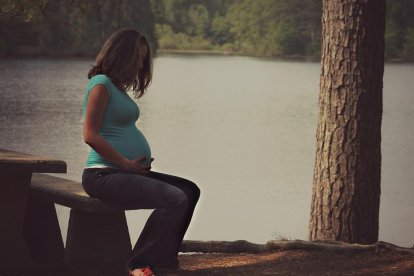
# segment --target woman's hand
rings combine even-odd
[[[146,175],[151,169],[151,165],[147,166],[140,163],[148,159],[144,156],[132,160],[126,159],[122,167],[122,169],[128,172],[136,173],[137,174]],[[155,158],[151,158],[150,161],[151,164]]]

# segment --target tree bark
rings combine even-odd
[[[324,0],[322,22],[322,47],[318,126],[316,135],[317,143],[314,172],[312,199],[308,238],[312,240],[316,239],[329,240],[338,240],[351,243],[372,244],[378,240],[381,164],[381,141],[382,97],[384,57],[385,0]]]

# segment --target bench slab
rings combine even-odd
[[[19,173],[24,172],[35,172],[62,173],[66,173],[67,169],[67,165],[65,161],[49,158],[44,156],[34,155],[13,151],[10,150],[0,149],[0,172],[8,172],[6,173],[17,172]]]
[[[86,194],[81,183],[75,181],[38,173],[33,173],[31,183],[31,195],[41,199],[59,204],[71,208],[88,212],[124,211],[126,209],[107,203],[105,203]]]

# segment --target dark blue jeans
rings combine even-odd
[[[150,171],[146,176],[130,173],[115,169],[90,169],[83,170],[82,184],[87,194],[103,201],[123,206],[126,210],[143,209],[154,209],[147,221],[134,247],[131,255],[126,264],[128,270],[141,266],[150,266],[154,269],[159,268],[179,268],[178,254],[183,238],[191,220],[193,212],[200,195],[200,190],[196,184],[186,179],[171,175]]]

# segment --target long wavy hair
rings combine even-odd
[[[122,91],[133,90],[135,98],[140,98],[144,93],[146,89],[150,84],[152,79],[152,58],[150,46],[145,36],[133,28],[125,28],[117,31],[110,36],[105,42],[101,50],[96,58],[96,65],[93,66],[88,73],[88,79],[89,79],[98,74],[104,74],[108,76],[114,84]],[[143,62],[143,68],[139,69],[140,45],[142,50],[142,45],[146,45],[148,50]]]

